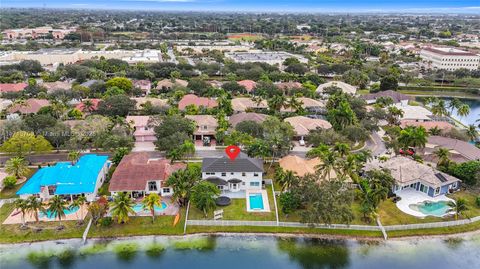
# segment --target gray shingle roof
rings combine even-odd
[[[240,153],[238,157],[234,161],[230,160],[226,155],[220,158],[204,158],[202,164],[202,172],[264,172],[263,166],[263,162],[261,159],[251,158],[244,153]]]

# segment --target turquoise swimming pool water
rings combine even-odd
[[[426,215],[428,215],[440,217],[444,215],[448,212],[450,208],[447,201],[444,201],[434,202],[425,201],[417,204],[411,204],[409,207],[414,210],[418,211]]]
[[[133,206],[133,210],[137,213],[144,212],[149,213],[149,210],[147,210],[143,208],[143,204],[139,203]],[[165,210],[167,208],[167,204],[165,202],[161,202],[161,206],[156,206],[155,205],[154,210],[158,212],[161,211]]]
[[[53,219],[57,217],[57,214],[52,212],[48,210],[44,212],[40,212],[39,215],[40,218],[45,217],[50,218],[48,219]],[[79,209],[79,207],[74,207],[72,208],[65,209],[63,210],[65,214],[66,215],[73,214],[77,212]]]
[[[258,193],[256,194],[251,194],[249,195],[250,205],[250,210],[262,210],[264,209],[263,202],[262,194]]]

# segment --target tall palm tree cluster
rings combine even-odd
[[[70,204],[64,199],[57,195],[49,200],[47,204],[43,204],[37,197],[31,196],[26,199],[15,199],[14,204],[15,209],[19,210],[22,215],[22,221],[23,225],[26,225],[25,215],[29,213],[34,217],[36,222],[38,222],[40,213],[47,215],[49,217],[53,216],[53,218],[58,219],[61,226],[61,221],[66,217],[65,211],[71,209],[79,208],[86,203],[86,199],[84,196],[80,196]],[[80,220],[82,220],[84,216],[80,216]]]

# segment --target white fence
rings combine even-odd
[[[334,224],[328,225],[325,224],[321,225],[318,224],[314,225],[297,222],[283,222],[269,221],[248,221],[226,220],[187,220],[187,225],[198,226],[248,226],[271,227],[286,227],[309,228],[337,229],[350,230],[380,231],[381,231],[381,227],[377,226],[361,225]],[[386,231],[403,230],[423,229],[432,228],[438,228],[456,226],[464,225],[480,221],[480,216],[464,220],[440,222],[417,224],[397,225],[383,226]]]

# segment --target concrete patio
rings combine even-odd
[[[411,209],[408,205],[420,203],[426,201],[434,202],[447,201],[455,201],[449,198],[444,195],[440,195],[435,197],[431,197],[426,194],[422,192],[411,189],[405,189],[397,192],[396,193],[397,196],[401,197],[401,200],[396,203],[396,206],[403,212],[407,214],[412,215],[416,217],[423,218],[429,216],[418,211]]]

